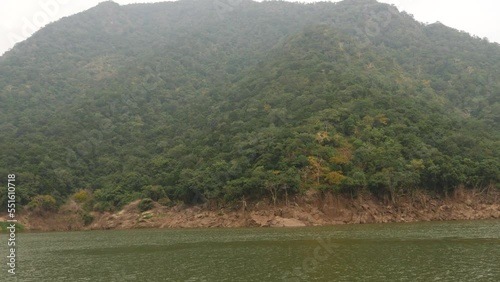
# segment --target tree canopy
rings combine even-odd
[[[460,186],[476,188],[498,185],[500,179],[499,136],[500,104],[500,46],[439,24],[424,25],[392,6],[369,0],[348,0],[338,3],[301,4],[278,1],[257,2],[236,1],[221,8],[210,1],[183,0],[174,2],[120,6],[107,1],[92,9],[50,24],[0,58],[0,174],[16,173],[19,181],[19,197],[22,205],[41,198],[37,195],[52,195],[58,202],[83,189],[92,191],[99,209],[113,209],[138,198],[177,200],[195,204],[209,200],[230,201],[268,197],[274,200],[309,189],[355,193],[361,190],[369,190],[375,194],[393,196],[402,191],[422,189],[437,193],[447,193]]]

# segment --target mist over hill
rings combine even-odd
[[[394,199],[398,195],[421,189],[438,194],[446,194],[459,187],[474,188],[497,187],[500,179],[500,46],[439,24],[424,25],[392,6],[369,0],[348,0],[338,3],[301,4],[278,1],[260,2],[236,1],[231,5],[215,1],[182,0],[173,2],[121,6],[112,2],[104,2],[89,10],[50,24],[0,57],[0,174],[16,173],[19,182],[18,199],[23,205],[33,202],[37,195],[50,195],[59,203],[81,189],[92,196],[91,209],[112,210],[138,198],[148,198],[165,203],[178,200],[191,204],[210,201],[225,202],[266,197],[278,201],[289,195],[315,189],[355,195],[364,190]]]

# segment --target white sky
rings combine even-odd
[[[446,25],[481,37],[486,37],[491,41],[500,42],[500,0],[377,0],[381,2],[394,4],[400,9],[414,15],[417,20],[426,23],[431,23],[439,21]],[[104,0],[0,0],[0,54],[13,47],[15,43],[19,42],[30,36],[38,29],[51,22],[56,21],[62,17],[71,15],[93,7]],[[136,3],[143,3],[162,2],[158,0],[113,0],[121,5]],[[219,1],[225,3],[238,3],[238,0],[205,0],[209,1]],[[316,2],[313,0],[301,0],[293,2]],[[333,0],[330,2],[337,2],[340,0]]]

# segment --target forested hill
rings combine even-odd
[[[40,205],[53,197],[59,204],[79,190],[79,196],[92,197],[92,207],[98,210],[112,210],[134,199],[148,197],[165,204],[171,200],[198,203],[212,200],[221,202],[265,197],[279,201],[285,196],[313,189],[354,194],[366,189],[379,196],[393,196],[422,188],[436,194],[445,194],[458,187],[476,188],[497,187],[500,179],[500,45],[476,38],[438,23],[425,25],[393,7],[370,0],[348,0],[338,3],[301,4],[278,1],[182,1],[121,6],[112,2],[105,2],[87,11],[50,24],[0,57],[0,174],[16,173],[18,198],[22,204]]]

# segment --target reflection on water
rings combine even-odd
[[[399,224],[348,225],[324,227],[273,229],[266,228],[252,229],[201,229],[105,231],[54,233],[26,233],[18,235],[18,257],[17,281],[232,281],[447,281],[500,281],[500,221],[443,222]]]

